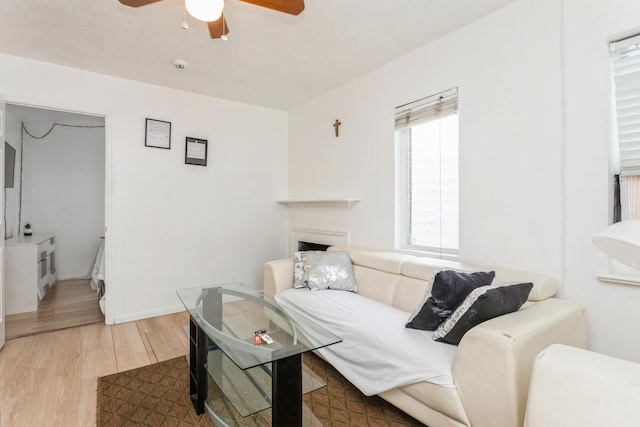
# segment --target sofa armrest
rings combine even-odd
[[[265,295],[271,297],[280,292],[293,287],[293,259],[281,259],[279,260],[269,261],[264,266],[263,290]]]
[[[525,411],[532,368],[536,355],[551,344],[559,343],[577,347],[586,348],[588,335],[586,312],[584,308],[568,301],[552,298],[526,305],[519,311],[492,319],[473,328],[461,340],[454,362],[453,371],[454,380],[470,421],[474,427],[511,427],[523,425]]]
[[[640,426],[640,387],[640,364],[577,348],[560,345],[553,345],[539,354],[533,366],[525,426],[531,427],[596,426]]]
[[[537,356],[534,364],[526,415],[525,426],[532,427],[597,426],[635,427],[640,426],[640,364],[585,350],[561,345],[552,345]]]

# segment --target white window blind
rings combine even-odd
[[[395,123],[396,130],[426,122],[440,119],[453,114],[457,114],[458,104],[458,91],[456,87],[448,90],[396,108]]]
[[[640,44],[640,36],[611,43],[610,50],[613,56],[612,61],[615,90],[615,99],[617,138],[620,160],[620,176],[640,175]]]
[[[423,250],[443,254],[458,254],[459,221],[458,204],[458,89],[454,88],[396,108],[395,121],[399,163],[398,185],[400,226],[398,228],[399,237],[398,242],[402,248]]]

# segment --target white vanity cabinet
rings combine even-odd
[[[5,241],[5,282],[6,314],[13,314],[36,311],[39,305],[56,281],[55,256],[55,234],[35,234],[31,236],[20,236]]]

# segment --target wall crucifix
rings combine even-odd
[[[338,137],[339,135],[339,127],[342,123],[337,119],[336,119],[333,125],[333,126],[335,129],[335,136]]]

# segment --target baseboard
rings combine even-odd
[[[84,280],[91,279],[91,276],[89,275],[71,275],[69,276],[57,276],[56,279],[57,281],[72,280]]]
[[[185,311],[184,305],[180,304],[173,306],[169,306],[157,309],[143,311],[119,316],[115,316],[114,322],[116,324],[139,320],[165,315],[172,314]]]

